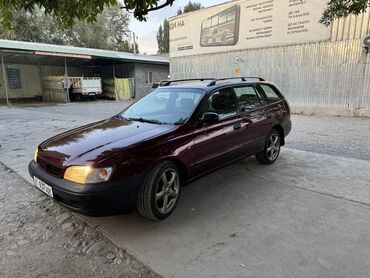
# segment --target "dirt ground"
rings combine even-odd
[[[0,164],[0,224],[0,277],[159,277],[126,253],[105,240],[101,234],[78,219],[51,199],[36,190],[28,183],[2,164]]]

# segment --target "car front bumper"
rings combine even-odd
[[[127,213],[131,212],[135,206],[139,187],[142,184],[144,175],[138,175],[121,180],[95,184],[79,184],[63,179],[58,178],[44,171],[33,159],[29,164],[28,169],[32,178],[35,176],[48,185],[52,187],[55,200],[59,202],[64,206],[73,211],[90,216],[103,216]]]

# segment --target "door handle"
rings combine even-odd
[[[272,115],[271,114],[267,116],[267,119],[272,118]]]
[[[241,129],[241,127],[242,127],[240,123],[236,124],[233,126],[234,131],[235,130]]]

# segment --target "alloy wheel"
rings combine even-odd
[[[279,154],[280,148],[280,139],[278,135],[276,134],[272,134],[269,139],[268,144],[266,151],[267,151],[267,156],[270,161],[272,161],[276,159]]]
[[[175,169],[169,168],[164,171],[158,181],[156,189],[155,202],[157,208],[163,215],[171,211],[175,205],[179,195],[180,187],[180,181],[178,173]]]

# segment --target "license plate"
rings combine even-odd
[[[51,197],[53,197],[53,192],[52,187],[48,185],[34,176],[34,186],[36,187]]]

